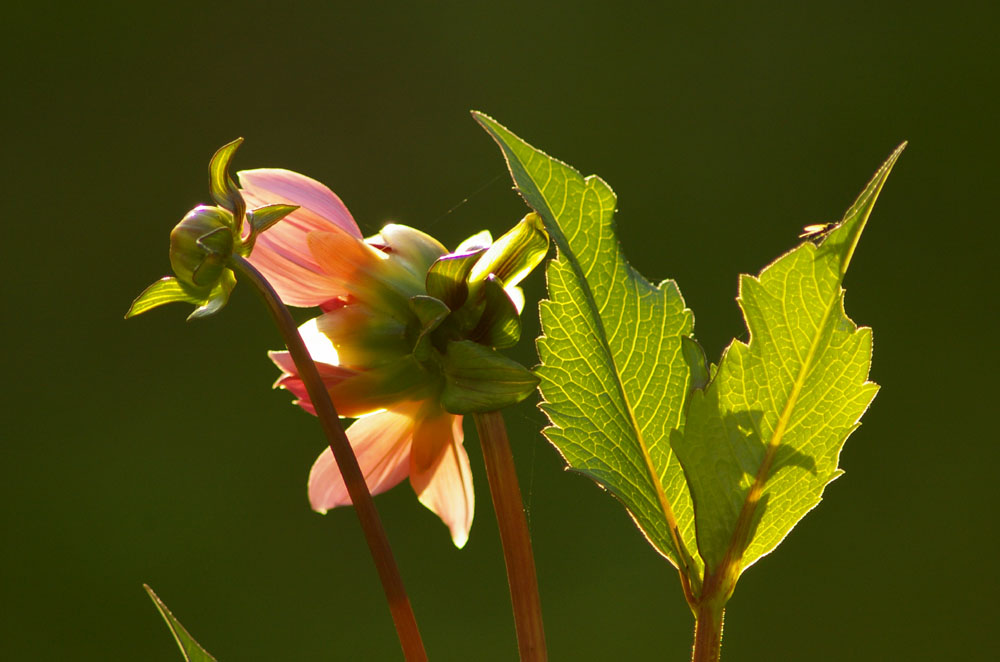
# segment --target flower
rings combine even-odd
[[[487,232],[473,236],[451,254],[433,237],[410,227],[391,223],[372,237],[364,238],[346,206],[329,188],[301,174],[275,168],[239,172],[241,192],[248,206],[283,204],[299,207],[259,236],[248,259],[266,277],[286,305],[321,308],[322,314],[300,326],[300,333],[341,416],[358,418],[346,431],[371,493],[378,495],[408,478],[420,501],[445,522],[457,547],[466,544],[474,513],[474,496],[469,458],[463,445],[462,414],[497,409],[522,399],[533,391],[537,380],[522,367],[492,350],[513,343],[520,335],[519,312],[523,299],[516,285],[543,257],[549,241],[534,214],[494,244]],[[311,468],[308,491],[312,508],[320,512],[352,503],[331,451],[326,448]],[[288,352],[270,352],[270,357],[283,372],[274,386],[290,390],[304,410],[316,413]]]

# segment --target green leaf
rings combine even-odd
[[[879,387],[868,380],[872,346],[870,328],[859,328],[844,314],[842,280],[876,198],[905,143],[892,154],[839,223],[818,246],[808,240],[766,267],[758,277],[742,276],[738,298],[750,335],[749,343],[734,341],[725,352],[716,374],[706,389],[692,394],[685,426],[673,434],[672,444],[684,467],[694,501],[698,548],[706,566],[706,591],[712,575],[720,597],[728,598],[741,571],[775,548],[803,516],[819,503],[825,486],[842,473],[837,463],[845,440],[857,426]]]
[[[149,286],[134,300],[125,316],[126,319],[139,315],[159,306],[174,302],[183,302],[201,305],[205,302],[205,295],[199,295],[193,290],[182,285],[176,277],[171,276],[160,279]]]
[[[540,152],[485,115],[474,113],[475,118],[500,145],[520,194],[540,216],[559,253],[546,269],[550,300],[540,303],[543,336],[536,342],[542,363],[538,370],[544,410],[552,423],[543,433],[558,448],[571,468],[592,478],[620,499],[653,546],[692,579],[699,575],[698,561],[689,557],[694,545],[693,511],[683,472],[669,445],[669,431],[681,425],[684,400],[688,391],[689,371],[682,349],[682,338],[691,334],[694,320],[673,280],[653,286],[627,263],[614,233],[613,214],[617,201],[610,187],[597,176],[585,177],[567,165]]]
[[[179,647],[186,662],[216,662],[215,658],[205,651],[176,618],[162,601],[149,586],[144,584],[143,586],[147,592],[166,623]]]
[[[495,411],[520,402],[533,393],[538,384],[538,379],[529,371],[518,363],[489,348],[469,340],[449,341],[442,365],[445,377],[445,384],[441,397],[442,406],[452,414],[464,414]]]

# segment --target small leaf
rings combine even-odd
[[[246,215],[251,228],[251,232],[255,235],[262,233],[291,213],[299,209],[299,206],[282,204],[272,204],[253,210]]]
[[[748,343],[734,341],[725,352],[716,375],[705,390],[693,392],[685,426],[673,434],[672,445],[684,467],[694,503],[698,547],[706,566],[706,588],[712,575],[720,597],[728,598],[741,572],[777,546],[805,514],[818,504],[826,486],[843,472],[837,467],[841,449],[879,388],[868,379],[872,348],[870,328],[858,328],[844,313],[842,279],[877,196],[903,146],[890,156],[840,223],[818,246],[808,240],[764,269],[758,277],[742,276],[738,300],[751,335]]]
[[[478,248],[471,251],[454,253],[443,256],[435,261],[428,270],[426,278],[426,290],[429,295],[445,303],[452,310],[457,310],[465,303],[468,293],[467,277],[478,260],[487,249]]]
[[[520,194],[540,216],[557,249],[557,257],[545,267],[550,299],[539,304],[543,335],[537,341],[542,408],[552,423],[543,432],[572,468],[593,479],[621,500],[651,544],[696,584],[700,569],[689,551],[695,547],[692,505],[682,469],[669,445],[669,432],[681,424],[690,375],[682,349],[682,338],[691,334],[694,320],[673,280],[654,286],[628,264],[615,235],[613,217],[617,201],[610,187],[597,176],[584,177],[571,167],[539,151],[487,116],[474,112],[474,117],[499,144]]]
[[[204,295],[199,295],[179,282],[175,276],[164,277],[150,285],[134,300],[125,316],[126,319],[139,315],[159,306],[174,302],[183,302],[202,305],[206,300]]]
[[[236,282],[235,276],[231,269],[226,269],[208,296],[201,305],[190,314],[187,319],[189,321],[196,319],[205,318],[215,314],[225,307],[235,286]]]
[[[704,389],[709,382],[711,377],[711,373],[705,352],[700,343],[692,337],[685,337],[682,337],[682,350],[691,373],[690,379],[691,379],[690,387],[692,390],[697,389]]]
[[[521,332],[521,326],[519,314],[514,302],[510,298],[505,290],[501,281],[495,275],[491,274],[483,284],[483,293],[485,300],[484,310],[479,322],[469,337],[478,343],[500,349],[512,346],[518,342]]]
[[[163,602],[148,585],[144,584],[144,588],[147,592],[166,623],[179,647],[186,662],[216,662],[215,658],[206,651],[201,646],[175,617]]]
[[[469,340],[449,342],[441,367],[445,375],[445,384],[441,397],[442,406],[452,414],[464,414],[495,411],[520,402],[533,393],[539,381],[531,372],[516,362],[489,348]]]
[[[210,193],[212,197],[218,205],[233,213],[234,217],[234,229],[239,233],[245,212],[245,203],[237,185],[229,175],[229,166],[236,151],[243,142],[243,138],[238,138],[217,150],[210,161],[209,170],[210,179],[209,183]]]

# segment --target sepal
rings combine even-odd
[[[431,266],[427,273],[425,286],[428,294],[443,302],[452,310],[458,310],[467,300],[469,289],[466,281],[472,269],[480,258],[486,251],[486,247],[480,247],[468,252],[457,252],[440,257]]]
[[[210,194],[217,204],[233,214],[233,230],[239,235],[242,229],[242,222],[247,207],[236,183],[229,175],[229,166],[236,151],[243,142],[243,138],[238,138],[218,149],[214,154],[209,165],[209,180]]]
[[[548,250],[549,238],[540,216],[533,212],[527,215],[510,230],[493,243],[472,269],[469,278],[470,283],[485,280],[489,274],[493,274],[499,278],[505,287],[516,285],[542,261]]]
[[[183,286],[176,277],[168,276],[156,281],[145,289],[133,302],[125,315],[125,320],[144,313],[154,308],[173,302],[185,302],[200,305],[204,302],[204,298],[199,296],[192,290]]]
[[[409,299],[410,310],[414,313],[419,321],[420,327],[413,348],[413,356],[421,361],[425,361],[431,357],[432,352],[431,335],[441,324],[450,313],[450,309],[441,301],[431,296],[417,295]]]
[[[482,315],[477,325],[470,335],[471,339],[481,344],[497,348],[504,348],[512,346],[518,342],[521,332],[521,325],[518,310],[515,303],[504,289],[503,284],[497,276],[490,274],[483,286],[483,292],[485,303]]]
[[[441,396],[442,406],[451,414],[465,414],[495,411],[522,401],[534,392],[538,383],[538,378],[518,363],[489,348],[469,340],[449,342],[442,363],[445,383]]]
[[[270,204],[251,211],[247,212],[247,221],[250,226],[250,236],[253,238],[268,229],[273,225],[298,209],[298,205],[274,204]]]
[[[236,284],[236,280],[235,276],[231,270],[226,269],[203,303],[190,314],[187,319],[189,321],[196,319],[205,318],[215,314],[225,307]]]

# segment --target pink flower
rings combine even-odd
[[[415,355],[414,347],[440,320],[429,322],[414,301],[426,300],[426,276],[431,264],[448,252],[436,239],[406,226],[388,225],[378,234],[365,240],[349,211],[330,189],[308,177],[287,170],[263,169],[239,172],[240,187],[249,208],[282,202],[300,207],[258,237],[249,259],[265,276],[286,304],[303,307],[318,306],[325,312],[299,329],[341,416],[358,418],[346,431],[372,494],[379,494],[408,478],[420,501],[445,522],[457,547],[466,544],[474,513],[474,497],[469,459],[463,445],[462,416],[446,412],[440,401],[444,378]],[[329,448],[313,463],[307,491],[313,509],[320,512],[352,502]],[[270,356],[283,373],[275,384],[292,392],[303,409],[315,413],[288,352],[271,352]]]

